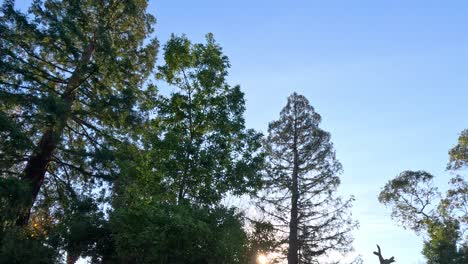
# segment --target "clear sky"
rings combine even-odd
[[[331,132],[338,156],[344,167],[341,190],[342,194],[355,194],[356,200],[352,215],[360,222],[360,228],[355,234],[355,250],[363,256],[365,263],[377,263],[377,258],[372,253],[377,242],[381,245],[385,256],[394,255],[398,263],[413,264],[422,263],[422,239],[395,224],[390,217],[390,211],[378,203],[377,196],[382,186],[390,179],[405,169],[424,169],[436,175],[440,184],[445,185],[450,176],[444,169],[448,158],[447,151],[456,141],[459,132],[468,126],[468,1],[261,1],[248,0],[228,1],[203,0],[191,1],[161,0],[151,2],[150,8],[157,18],[157,35],[163,44],[171,33],[184,34],[196,41],[202,41],[205,33],[212,32],[232,62],[229,79],[232,84],[240,84],[246,94],[247,104],[246,118],[248,126],[266,132],[267,124],[278,117],[288,95],[295,91],[306,96],[323,118],[323,127]]]
[[[395,224],[390,218],[390,211],[378,203],[377,196],[382,186],[390,179],[405,169],[424,169],[436,175],[438,184],[445,185],[449,178],[445,166],[448,159],[447,151],[456,141],[459,132],[468,126],[468,2],[464,1],[287,1],[238,0],[234,1],[194,0],[151,0],[150,10],[158,20],[156,35],[163,44],[172,33],[187,35],[193,41],[202,41],[206,32],[212,32],[232,62],[229,79],[231,84],[240,84],[246,94],[247,104],[246,120],[248,126],[266,132],[268,122],[276,119],[288,96],[295,91],[306,96],[323,118],[323,127],[331,132],[337,155],[343,166],[341,193],[356,195],[353,217],[360,221],[360,229],[355,232],[355,249],[367,263],[377,263],[377,257],[372,255],[376,242],[380,244],[386,257],[395,256],[397,263],[412,264],[422,263],[422,239]],[[18,1],[19,7],[25,3],[30,1]]]

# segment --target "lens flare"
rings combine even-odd
[[[267,256],[266,256],[262,254],[261,254],[259,255],[258,255],[257,259],[257,263],[260,264],[266,264],[268,263],[268,259]]]

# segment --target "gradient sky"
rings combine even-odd
[[[344,168],[340,190],[343,195],[353,194],[356,198],[352,214],[360,223],[360,229],[354,233],[356,252],[362,255],[365,263],[377,263],[377,257],[372,255],[376,242],[380,244],[386,257],[395,256],[397,263],[412,264],[422,263],[422,238],[396,224],[390,217],[390,211],[378,203],[377,195],[384,184],[404,169],[424,169],[436,175],[438,184],[446,185],[450,174],[444,170],[448,159],[447,151],[456,141],[459,132],[468,127],[468,1],[370,1],[264,1],[164,0],[156,1],[150,0],[150,10],[157,18],[156,34],[162,45],[172,33],[185,34],[194,41],[203,41],[206,32],[212,32],[230,59],[232,66],[229,77],[230,84],[240,84],[247,98],[246,120],[248,126],[265,132],[269,121],[277,119],[288,95],[295,91],[306,96],[323,118],[322,127],[331,132],[337,155]],[[20,6],[29,1],[17,1]]]

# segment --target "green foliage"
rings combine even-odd
[[[466,263],[467,259],[463,257],[463,249],[459,249],[457,244],[460,238],[460,232],[458,222],[453,219],[444,219],[428,223],[427,230],[429,238],[428,240],[424,242],[423,253],[427,260],[427,264],[453,264]]]
[[[125,128],[134,125],[142,118],[142,113],[135,108],[148,98],[145,90],[140,88],[153,69],[158,44],[154,39],[146,40],[149,44],[144,46],[143,42],[153,31],[154,18],[146,12],[146,1],[136,0],[123,2],[117,1],[34,1],[27,15],[14,10],[12,1],[5,1],[1,10],[3,15],[0,23],[2,42],[0,47],[1,51],[0,101],[2,138],[7,142],[20,139],[27,143],[40,137],[44,127],[58,125],[63,117],[67,123],[63,135],[59,135],[67,145],[56,154],[65,162],[74,154],[89,154],[94,147],[101,149],[104,136],[113,136],[126,132]],[[80,65],[80,59],[89,43],[94,45],[91,60],[84,65]],[[79,86],[69,88],[72,73],[80,74]],[[68,110],[66,93],[71,93],[71,88],[75,94],[72,107]],[[10,155],[11,151],[3,150],[4,144],[2,144],[3,155]],[[30,151],[34,144],[31,145],[22,152]]]
[[[117,209],[112,219],[113,229],[119,232],[114,235],[115,239],[117,256],[119,263],[213,263],[245,263],[247,238],[242,227],[242,217],[233,210],[220,207],[211,209],[183,204],[176,205],[153,203],[149,204],[141,204],[135,207],[122,209]]]
[[[46,245],[46,241],[44,236],[38,236],[31,230],[17,227],[13,227],[0,232],[0,264],[40,264],[59,263],[58,252],[56,249],[50,246]]]
[[[145,127],[141,134],[141,144],[121,144],[119,151],[124,157],[118,160],[120,175],[115,183],[112,204],[114,209],[110,214],[114,252],[111,260],[116,263],[246,263],[249,253],[249,239],[243,227],[243,216],[231,208],[220,206],[221,199],[228,194],[243,194],[257,191],[261,183],[259,173],[264,157],[259,151],[261,134],[245,129],[243,114],[245,109],[243,95],[238,86],[233,88],[226,84],[225,78],[229,64],[211,35],[207,35],[207,44],[192,44],[187,38],[173,36],[165,46],[164,65],[159,67],[157,77],[178,89],[168,96],[160,96],[156,104],[157,114]]]
[[[273,225],[269,222],[259,221],[255,221],[252,227],[253,231],[249,234],[249,239],[251,243],[250,247],[255,251],[264,253],[273,251],[278,243],[275,234],[275,230]]]
[[[468,211],[466,207],[468,200],[468,184],[463,175],[457,175],[450,180],[450,187],[445,196],[441,200],[437,188],[432,185],[433,175],[423,171],[404,171],[394,179],[388,182],[379,195],[379,202],[392,207],[392,216],[404,226],[419,232],[424,230],[427,235],[422,254],[427,258],[429,264],[468,263],[467,252],[468,238],[465,234],[468,229]],[[466,130],[461,133],[458,144],[449,152],[450,156],[449,169],[454,170],[460,169],[467,164],[465,154],[467,145]]]
[[[257,264],[257,257],[262,254],[267,254],[275,251],[280,243],[277,238],[277,231],[272,223],[264,221],[254,221],[251,227],[251,231],[248,235],[249,246],[248,247],[248,253],[249,263],[253,264]]]
[[[466,130],[462,131],[458,139],[458,144],[452,148],[449,152],[450,161],[448,165],[448,169],[456,170],[468,165],[468,129],[464,129]]]
[[[13,226],[16,220],[17,214],[16,216],[17,210],[15,209],[27,203],[23,193],[27,193],[29,190],[28,186],[23,182],[17,179],[13,178],[0,178],[0,233],[4,230]]]
[[[55,247],[65,251],[70,256],[80,257],[81,256],[91,257],[95,261],[105,254],[106,245],[110,240],[110,232],[107,221],[104,217],[104,214],[100,211],[96,202],[89,197],[78,197],[68,200],[63,212],[58,213],[61,215],[54,214],[54,218],[59,221],[48,229],[48,233],[49,243],[55,245]]]
[[[468,183],[463,176],[458,175],[450,180],[451,188],[447,192],[447,194],[444,200],[442,200],[441,205],[448,211],[457,218],[460,223],[464,226],[464,230],[468,230],[468,209],[466,205],[468,204]],[[467,236],[467,243],[468,241],[468,233]]]
[[[105,249],[108,232],[102,210],[97,205],[103,206],[105,201],[93,193],[108,185],[102,181],[112,179],[121,172],[117,166],[123,156],[118,151],[124,138],[134,144],[141,131],[143,122],[148,119],[148,112],[154,105],[154,86],[145,87],[145,83],[154,69],[158,43],[152,36],[155,18],[146,12],[147,0],[112,1],[35,0],[26,14],[14,9],[14,1],[3,1],[0,10],[0,135],[0,222],[3,230],[10,226],[34,204],[29,225],[12,232],[6,232],[0,245],[3,249],[0,257],[23,263],[53,263],[51,259],[42,261],[40,249],[46,245],[56,250],[65,250],[69,255],[99,257]],[[18,248],[14,251],[11,242],[16,239]],[[32,230],[35,237],[31,238],[27,230]],[[39,241],[39,234],[47,239]]]
[[[24,198],[24,193],[29,191],[28,186],[19,180],[14,178],[0,178],[0,263],[2,264],[55,263],[58,251],[52,247],[46,245],[45,236],[29,228],[19,228],[15,226],[17,208],[24,205],[26,201]]]
[[[145,89],[144,84],[153,71],[158,44],[151,36],[155,18],[146,12],[147,0],[115,1],[66,1],[38,0],[33,2],[26,15],[14,9],[14,1],[5,1],[0,7],[0,62],[0,152],[2,156],[0,164],[0,177],[19,177],[32,186],[31,191],[23,193],[30,198],[23,211],[28,212],[47,178],[53,178],[68,186],[92,179],[110,179],[117,174],[114,154],[116,142],[124,138],[137,135],[140,123],[147,118],[147,101],[153,99],[154,89]],[[18,213],[27,218],[28,214]]]
[[[178,90],[166,97],[160,96],[159,100],[158,115],[152,123],[151,130],[153,134],[146,137],[145,143],[151,154],[152,162],[159,174],[166,179],[167,186],[179,201],[188,199],[195,203],[209,205],[218,203],[226,193],[240,194],[254,192],[260,186],[261,180],[259,172],[263,164],[263,155],[259,152],[261,135],[252,130],[246,129],[243,114],[245,110],[244,95],[238,86],[232,87],[227,84],[225,78],[229,65],[227,57],[223,55],[220,47],[209,33],[206,39],[206,44],[192,44],[185,36],[179,37],[173,36],[164,47],[165,64],[159,67],[158,78],[167,82]]]
[[[401,222],[403,227],[419,231],[426,226],[426,221],[435,215],[434,209],[430,207],[433,200],[438,198],[439,196],[437,188],[432,186],[432,182],[433,176],[427,172],[421,171],[404,171],[395,178],[387,183],[379,195],[379,202],[392,207],[392,217]]]

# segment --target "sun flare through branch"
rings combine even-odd
[[[267,264],[268,262],[268,258],[267,256],[263,254],[259,254],[257,258],[257,264]]]

